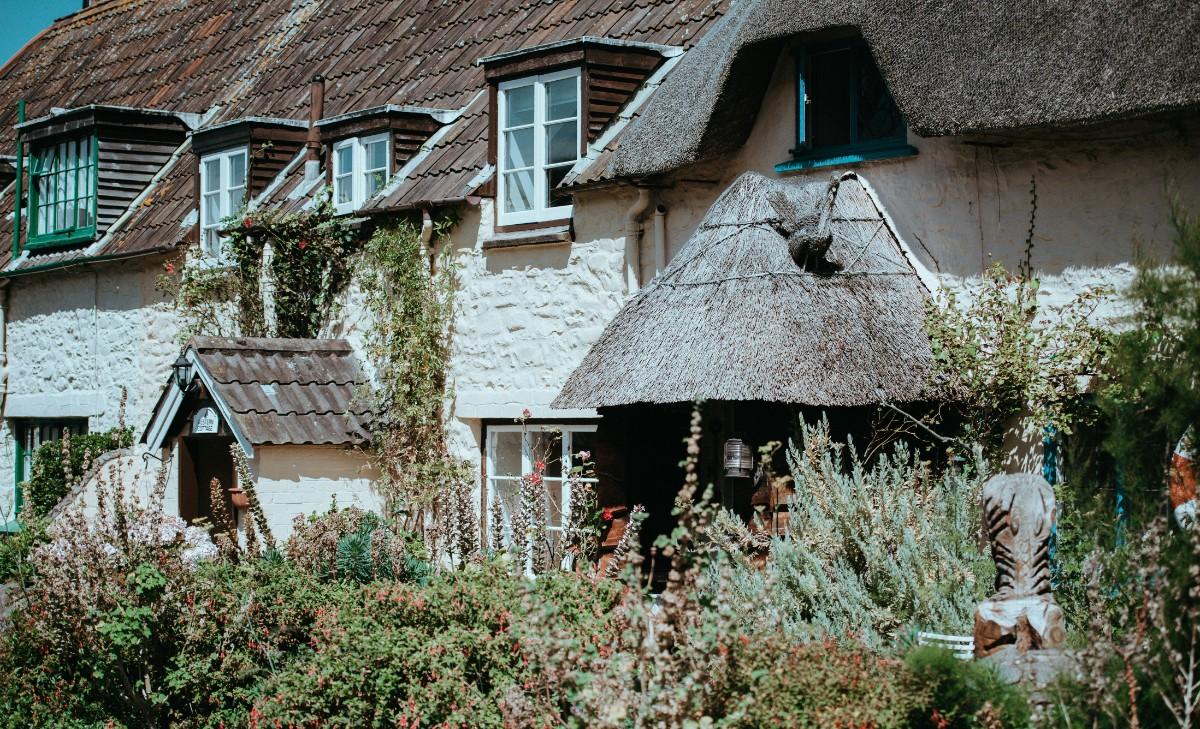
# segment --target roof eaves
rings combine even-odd
[[[180,112],[129,106],[97,104],[90,104],[67,109],[53,108],[49,114],[16,124],[14,128],[20,130],[37,127],[64,117],[83,114],[89,112],[102,112],[135,113],[150,116],[158,116],[177,120],[184,124],[188,129],[195,130],[202,122],[205,115],[188,112]]]
[[[442,124],[449,124],[457,120],[463,113],[463,109],[455,110],[450,110],[427,107],[403,105],[386,104],[378,106],[346,113],[340,115],[319,120],[315,126],[320,127],[330,126],[357,119],[395,114],[400,115],[408,115],[427,116]]]
[[[479,58],[475,61],[475,65],[484,66],[509,61],[546,52],[590,45],[615,48],[629,48],[656,51],[665,57],[682,54],[683,49],[676,46],[594,36],[582,36],[577,38],[562,40],[499,53]]]
[[[248,116],[201,127],[194,129],[198,133],[209,132],[240,125],[277,126],[296,128],[308,128],[308,123],[304,120],[265,116]]]

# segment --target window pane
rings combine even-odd
[[[220,189],[221,178],[220,171],[220,158],[216,159],[210,159],[205,161],[204,173],[205,179],[204,192],[212,192]]]
[[[571,165],[564,165],[557,167],[551,168],[545,171],[546,179],[546,186],[547,206],[552,207],[571,205],[571,197],[569,193],[556,189],[558,184],[564,179],[566,175],[571,169]]]
[[[527,128],[521,130],[506,132],[504,138],[505,144],[504,169],[508,170],[531,167],[534,163],[534,128]]]
[[[522,433],[515,431],[500,431],[494,433],[491,456],[492,470],[491,476],[496,477],[522,477]]]
[[[577,160],[578,154],[577,121],[570,121],[547,126],[546,131],[546,142],[547,164],[553,164]]]
[[[218,223],[221,217],[220,208],[220,198],[219,193],[207,193],[203,195],[203,219],[202,224],[206,226],[210,226]]]
[[[365,199],[373,196],[386,182],[386,173],[382,170],[367,172],[364,176],[364,191]]]
[[[245,186],[246,172],[246,157],[245,153],[237,153],[229,157],[229,179],[227,183],[230,188],[241,188]]]
[[[570,451],[571,467],[581,466],[583,461],[577,456],[580,452],[585,451],[591,454],[591,458],[586,460],[595,461],[594,448],[596,433],[588,431],[574,431],[570,433]]]
[[[519,212],[533,209],[534,189],[534,178],[531,170],[516,172],[504,174],[505,188],[504,212]]]
[[[577,88],[577,77],[571,77],[550,82],[545,85],[547,101],[546,120],[554,120],[578,117]]]
[[[532,124],[534,120],[534,86],[531,84],[503,91],[504,95],[506,111],[505,116],[505,127],[511,127]]]
[[[858,117],[858,141],[894,138],[902,138],[904,134],[904,126],[902,117],[891,96],[867,48],[864,46],[857,49],[858,59],[859,88]]]
[[[226,205],[224,211],[225,215],[229,215],[241,209],[244,203],[245,191],[245,187],[231,187],[227,192]]]
[[[373,170],[386,169],[388,165],[387,162],[387,140],[379,140],[366,145],[366,169]]]
[[[344,204],[352,202],[352,178],[349,174],[344,176],[339,176],[334,178],[335,196],[335,200],[336,204]]]
[[[353,148],[349,146],[340,148],[335,151],[336,160],[335,167],[336,174],[341,175],[351,174],[353,170]]]
[[[534,460],[543,462],[544,466],[543,475],[548,478],[557,478],[562,476],[562,465],[561,461],[562,445],[561,432],[544,432],[536,431],[531,433],[531,450]]]
[[[806,82],[806,89],[810,101],[812,144],[814,148],[848,144],[851,140],[850,134],[851,116],[851,69],[853,54],[849,49],[832,52],[815,54],[810,57],[810,72]]]
[[[564,498],[565,484],[560,480],[547,480],[545,483],[549,502],[548,507],[548,526],[551,528],[561,528],[565,520],[564,507]]]

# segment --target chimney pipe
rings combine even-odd
[[[316,125],[322,118],[324,114],[325,79],[322,75],[318,74],[312,77],[310,84],[309,124],[307,144],[309,160],[319,160],[321,148],[319,132]]]
[[[321,142],[317,122],[321,120],[324,114],[324,103],[325,79],[321,74],[315,74],[310,81],[310,98],[308,128],[306,144],[305,175],[306,180],[316,179],[320,174]]]

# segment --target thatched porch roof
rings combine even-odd
[[[841,175],[828,226],[833,238],[823,259],[804,268],[791,255],[788,245],[813,236],[831,183],[789,183],[748,172],[737,179],[714,203],[695,232],[664,272],[624,306],[565,384],[553,407],[574,408],[678,402],[694,399],[785,402],[816,406],[849,406],[928,399],[933,372],[932,352],[923,328],[923,310],[928,293],[867,189],[854,174]]]

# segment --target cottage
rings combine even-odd
[[[919,323],[923,298],[941,285],[960,285],[994,261],[1036,268],[1050,303],[1094,282],[1121,284],[1132,272],[1133,240],[1161,255],[1170,241],[1168,188],[1187,200],[1200,194],[1200,148],[1195,144],[1200,87],[1195,65],[1200,9],[1179,2],[1139,8],[1120,0],[1079,7],[954,2],[936,7],[767,1],[449,3],[434,7],[378,0],[124,2],[103,0],[56,22],[0,70],[0,237],[15,244],[0,257],[3,286],[3,468],[9,501],[24,473],[22,448],[65,431],[111,428],[125,389],[129,422],[160,424],[144,448],[172,457],[177,496],[191,493],[183,461],[202,402],[164,388],[182,343],[180,315],[155,281],[187,250],[187,266],[230,265],[222,220],[241,211],[311,210],[325,195],[361,239],[397,218],[423,223],[424,240],[454,261],[459,281],[445,408],[450,452],[476,468],[478,504],[484,512],[544,453],[551,453],[547,496],[560,511],[570,506],[564,463],[578,450],[594,450],[599,488],[612,505],[661,504],[677,483],[676,455],[644,436],[671,443],[685,402],[698,395],[730,405],[712,421],[719,442],[739,431],[755,446],[799,407],[844,413],[848,429],[875,405],[925,402],[929,356]],[[260,485],[271,471],[272,450],[313,446],[253,440],[243,413],[218,409],[218,437],[246,440]],[[318,337],[345,340],[365,369],[361,342],[369,320],[353,287]],[[238,389],[214,376],[196,392],[235,407]],[[312,439],[349,457],[343,420]],[[325,506],[330,486],[291,505],[298,511]],[[440,245],[428,236],[446,213],[457,220]],[[361,465],[339,461],[328,473],[345,474]]]

